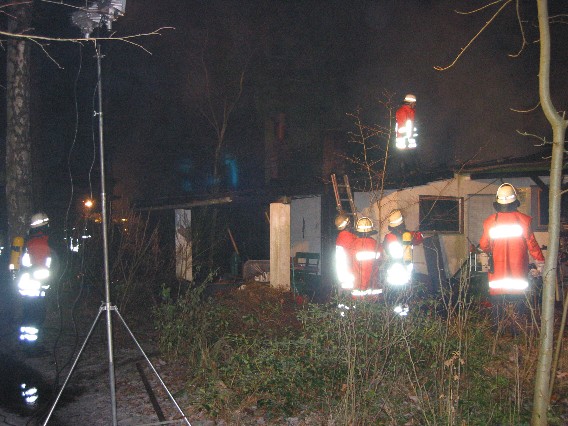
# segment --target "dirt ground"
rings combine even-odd
[[[112,425],[111,392],[109,369],[109,347],[107,343],[106,310],[104,305],[92,298],[74,301],[71,294],[64,294],[59,301],[51,297],[44,327],[36,348],[32,350],[21,346],[17,341],[16,324],[6,315],[2,315],[2,331],[0,350],[1,362],[4,369],[2,392],[10,395],[10,403],[0,403],[0,424],[13,425],[30,425],[41,424],[48,413],[53,409],[49,424],[60,425]],[[122,322],[120,313],[111,308],[113,345],[112,352],[115,370],[115,383],[118,423],[122,425],[135,425],[156,423],[160,419],[150,399],[150,394],[154,393],[165,419],[170,420],[180,419],[181,415],[170,401],[146,359],[145,354],[162,377],[163,381],[181,406],[187,406],[182,390],[184,382],[176,379],[184,374],[160,358],[154,343],[156,341],[151,322],[138,319],[126,324],[144,351],[140,350]],[[27,388],[35,387],[39,390],[37,400],[33,403],[26,404],[17,385],[27,381]],[[67,377],[69,379],[59,400],[56,405],[54,400]],[[71,375],[70,370],[82,345],[84,349]],[[92,326],[93,331],[89,340],[84,340]],[[147,392],[144,379],[148,381],[151,392]],[[171,424],[185,424],[180,421]],[[6,303],[2,303],[5,312]]]

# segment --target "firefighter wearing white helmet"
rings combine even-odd
[[[42,227],[48,225],[49,221],[49,220],[48,216],[44,213],[43,212],[39,212],[39,213],[34,214],[31,219],[30,228],[34,229]]]
[[[404,219],[403,218],[402,213],[399,209],[392,211],[389,215],[388,222],[389,220],[389,227],[394,228],[395,228],[402,224]]]
[[[479,248],[489,255],[490,261],[490,269],[488,273],[488,279],[490,300],[493,306],[494,321],[498,319],[505,311],[504,304],[513,304],[521,315],[524,311],[524,302],[529,286],[529,254],[535,261],[536,267],[530,274],[537,277],[542,271],[545,259],[531,227],[532,218],[517,210],[520,205],[516,189],[509,183],[503,183],[497,190],[493,206],[496,212],[487,217],[483,224],[483,233],[479,243]]]
[[[351,291],[354,286],[354,279],[351,255],[350,254],[351,245],[356,238],[355,234],[350,230],[351,226],[351,217],[341,211],[335,218],[335,225],[339,232],[336,241],[336,252],[335,259],[336,273],[340,288],[346,290]]]
[[[422,233],[418,231],[407,231],[403,215],[401,210],[395,209],[388,214],[388,225],[389,233],[386,234],[383,242],[386,258],[385,274],[384,279],[387,285],[386,298],[394,301],[394,311],[398,316],[408,316],[409,308],[408,304],[402,302],[402,296],[407,293],[400,294],[401,291],[407,292],[409,282],[411,282],[413,270],[413,250],[414,246],[422,243],[423,239]]]
[[[386,283],[392,286],[404,286],[410,282],[413,269],[413,247],[422,243],[423,239],[422,233],[418,231],[407,231],[403,215],[401,210],[395,209],[388,215],[388,226],[389,232],[385,236],[383,244],[388,260],[386,272]]]
[[[49,218],[45,213],[39,212],[32,216],[21,262],[21,270],[17,282],[18,291],[22,302],[22,317],[20,321],[19,338],[23,344],[32,344],[36,342],[39,336],[40,328],[45,318],[46,308],[45,297],[51,283],[51,265],[52,255],[48,236]]]
[[[371,219],[367,217],[361,217],[361,218],[357,220],[356,226],[356,230],[357,232],[365,234],[370,232],[373,231],[373,223]]]
[[[354,276],[354,287],[352,292],[353,298],[359,298],[367,296],[376,296],[382,292],[378,284],[378,280],[379,260],[381,256],[381,249],[380,244],[371,236],[377,233],[374,229],[373,221],[368,217],[362,217],[357,220],[355,228],[357,235],[351,247],[351,251]]]
[[[417,136],[415,124],[415,114],[416,96],[412,94],[407,94],[404,99],[404,103],[396,112],[395,119],[396,117],[395,133],[396,138],[395,142],[398,149],[411,149],[416,148],[416,138]]]
[[[407,94],[404,99],[404,102],[411,103],[416,103],[416,96],[412,94]]]
[[[351,221],[350,216],[342,212],[336,216],[335,221],[335,225],[338,230],[341,231],[347,228]]]
[[[500,185],[496,193],[496,203],[503,205],[507,205],[516,202],[517,206],[515,207],[519,207],[520,203],[517,199],[517,194],[516,190],[513,185],[507,183],[503,183],[505,184]]]

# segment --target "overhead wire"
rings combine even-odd
[[[73,348],[70,355],[65,363],[56,372],[56,386],[58,383],[58,376],[71,361],[74,353],[78,346],[79,340],[76,319],[76,311],[77,305],[84,291],[85,269],[85,252],[84,245],[80,251],[80,267],[77,275],[79,279],[79,290],[74,300],[71,311],[71,315],[75,338]],[[66,229],[69,229],[69,224],[70,210],[73,204],[73,193],[74,189],[73,185],[72,166],[71,156],[75,144],[79,119],[78,115],[77,96],[77,84],[82,68],[82,49],[80,49],[79,67],[74,86],[74,90],[76,113],[76,118],[75,139],[69,152],[68,161],[68,169],[72,186],[72,193],[69,202],[65,220]],[[95,115],[93,113],[91,126],[92,155],[88,175],[89,198],[93,200],[93,188],[91,178],[96,160],[96,147],[94,127],[93,123]],[[97,78],[97,82],[93,89],[91,100],[92,110],[95,111],[95,107],[97,88],[100,83]],[[89,219],[85,214],[81,222],[81,233],[86,231]],[[69,242],[72,236],[68,234],[66,238]],[[63,319],[62,311],[60,308],[60,318]],[[71,257],[68,250],[68,259]]]
[[[71,224],[72,210],[75,200],[75,178],[73,172],[73,154],[76,148],[78,138],[79,122],[78,88],[83,66],[83,46],[79,43],[78,67],[73,84],[73,99],[75,116],[73,136],[67,157],[67,169],[70,186],[70,193],[63,225],[63,236],[65,244],[65,262],[61,262],[62,267],[59,272],[56,287],[57,295],[56,299],[59,318],[58,332],[52,348],[52,353],[54,364],[55,376],[53,382],[53,388],[57,390],[59,383],[59,378],[63,370],[69,365],[73,358],[79,343],[79,335],[76,318],[77,306],[84,292],[85,264],[85,250],[80,250],[79,265],[72,265],[72,254],[70,250],[70,243],[73,237],[74,224]],[[79,278],[79,288],[72,305],[71,316],[74,338],[72,348],[66,360],[60,366],[57,355],[60,341],[64,327],[64,315],[62,303],[62,286],[71,285],[70,281],[74,281],[74,277]],[[92,123],[92,155],[88,173],[88,179],[89,197],[93,199],[93,189],[91,177],[96,159],[96,148],[94,128]],[[27,424],[43,416],[48,406],[42,406],[30,417]],[[87,228],[89,218],[85,216],[80,222],[80,231],[84,232]],[[96,101],[96,91],[99,83],[97,79],[91,98],[93,109]],[[77,274],[70,277],[66,276],[74,266],[79,266]],[[80,244],[85,245],[84,241]]]
[[[68,230],[70,210],[73,203],[75,187],[74,182],[74,178],[71,167],[71,157],[77,142],[79,122],[78,100],[77,91],[78,81],[81,74],[82,66],[82,47],[79,43],[79,66],[73,84],[73,98],[75,117],[73,135],[70,148],[67,157],[67,170],[70,183],[70,194],[63,225],[63,239],[64,243],[67,250],[70,237]],[[65,262],[59,263],[61,268],[58,272],[58,278],[55,280],[57,309],[59,317],[59,322],[58,331],[52,347],[52,355],[54,363],[55,375],[53,386],[54,390],[58,387],[59,375],[62,370],[68,362],[68,361],[59,369],[57,354],[59,341],[63,331],[63,311],[61,303],[61,288],[64,282],[64,278],[69,268],[69,264],[70,260],[68,255],[64,256]],[[30,424],[34,421],[42,416],[46,409],[44,406],[39,406],[26,423],[26,425]],[[74,323],[75,332],[78,338],[76,327]],[[63,256],[58,256],[59,259],[63,259]]]

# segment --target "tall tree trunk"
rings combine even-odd
[[[21,39],[10,39],[7,44],[7,123],[6,146],[6,192],[9,242],[15,236],[25,234],[32,209],[32,177],[30,129],[30,45],[28,41]],[[23,3],[10,8],[8,15],[9,19],[8,29],[12,33],[19,34],[29,29],[31,16],[31,3]]]
[[[564,142],[567,124],[565,117],[559,115],[552,103],[550,95],[550,35],[548,5],[548,0],[537,0],[540,37],[539,94],[543,111],[553,130],[553,144],[550,175],[549,202],[549,224],[548,228],[549,240],[546,261],[543,273],[544,285],[542,299],[541,330],[533,402],[532,425],[546,425],[549,405],[549,394],[553,348],[554,312],[555,284],[560,232],[560,210],[562,175],[564,152]]]
[[[221,187],[220,178],[221,180],[221,154],[224,141],[224,131],[226,127],[226,123],[225,122],[218,133],[218,137],[214,155],[213,176],[213,182],[212,193],[215,199],[219,196]],[[209,244],[209,251],[208,266],[210,271],[215,270],[215,256],[217,253],[217,248],[219,244],[218,240],[219,236],[217,230],[217,221],[219,213],[219,209],[215,204],[212,208],[210,220],[210,227],[211,225]]]

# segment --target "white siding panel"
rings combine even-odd
[[[302,252],[321,253],[321,196],[314,196],[314,197],[295,199],[291,200],[290,235],[291,256],[293,256],[298,252]]]

